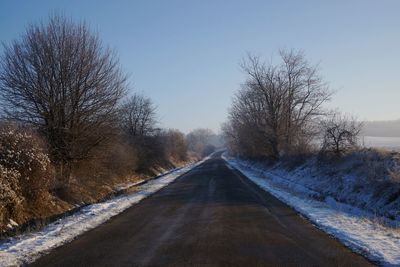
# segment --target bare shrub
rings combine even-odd
[[[116,136],[101,147],[93,151],[93,158],[79,163],[75,169],[75,176],[89,178],[94,181],[101,182],[113,177],[122,177],[133,174],[137,170],[138,164],[137,152],[131,145],[129,141],[122,136]]]
[[[48,199],[49,194],[48,192],[54,177],[53,169],[43,141],[31,130],[21,128],[11,125],[3,125],[0,129],[0,224],[0,228],[11,219],[20,222],[27,211],[34,213],[44,205]]]
[[[165,155],[166,158],[176,162],[181,162],[187,160],[188,156],[187,151],[187,145],[184,134],[178,130],[174,129],[169,129],[167,130],[162,132],[161,134],[163,139]]]
[[[131,175],[137,170],[138,166],[138,160],[137,151],[129,145],[128,141],[121,138],[111,141],[106,149],[101,151],[103,157],[99,156],[100,160],[100,164],[105,168],[109,170],[110,174],[114,176],[122,176]]]
[[[33,131],[8,125],[0,128],[0,165],[9,170],[15,171],[19,173],[19,183],[23,196],[30,200],[36,200],[44,190],[46,193],[53,178],[53,170],[44,143]]]
[[[350,150],[354,149],[358,146],[358,142],[359,134],[362,128],[362,123],[353,118],[339,113],[335,113],[326,119],[321,122],[322,143],[321,152],[325,153],[329,152],[339,156]]]
[[[21,193],[20,186],[19,187],[20,174],[18,171],[11,169],[6,168],[0,164],[0,229],[4,229],[7,224],[11,218],[18,221],[20,218],[23,207],[22,206],[24,199]]]

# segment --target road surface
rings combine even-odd
[[[205,266],[371,266],[363,257],[353,253],[337,241],[316,228],[279,200],[262,190],[238,172],[230,169],[218,153],[213,157],[150,197],[133,206],[104,224],[82,235],[70,243],[56,249],[32,264],[34,266]]]

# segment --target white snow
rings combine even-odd
[[[42,230],[37,232],[25,234],[12,238],[0,243],[0,266],[19,266],[33,261],[42,255],[49,253],[50,250],[70,241],[79,235],[89,230],[98,226],[121,212],[167,185],[173,181],[178,177],[189,171],[206,160],[207,158],[201,161],[167,173],[159,178],[152,180],[138,187],[138,191],[130,194],[117,197],[101,203],[89,205],[83,208],[78,212],[48,225]]]
[[[366,147],[373,147],[391,150],[400,151],[400,137],[387,137],[367,136],[362,136],[361,141],[361,145],[365,146]]]
[[[319,201],[315,198],[315,194],[319,194],[302,185],[300,181],[294,185],[292,180],[281,176],[277,176],[265,168],[257,167],[250,165],[246,162],[241,160],[224,157],[228,164],[237,169],[263,189],[269,192],[292,207],[311,221],[319,228],[331,235],[335,237],[352,250],[365,256],[374,262],[382,266],[400,266],[400,228],[385,227],[374,219],[367,212],[348,205],[336,202],[333,198],[328,197],[323,200]]]

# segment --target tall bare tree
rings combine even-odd
[[[280,55],[282,62],[280,68],[280,72],[284,81],[285,94],[284,103],[284,120],[285,142],[287,147],[294,145],[298,142],[303,142],[302,138],[307,138],[307,135],[302,134],[310,125],[310,124],[317,116],[326,115],[326,113],[322,108],[322,104],[329,100],[332,94],[326,82],[324,82],[319,72],[318,66],[310,64],[306,59],[302,51],[288,50],[281,50]]]
[[[296,149],[310,141],[312,124],[316,117],[324,114],[322,106],[331,97],[331,92],[319,74],[318,67],[310,65],[305,59],[303,52],[289,51],[280,51],[280,64],[266,63],[258,57],[249,55],[242,64],[242,68],[247,78],[241,89],[234,99],[229,114],[229,124],[225,126],[225,130],[229,130],[226,136],[234,137],[229,140],[236,142],[236,148],[248,156],[268,156],[277,158],[281,152],[288,153]]]
[[[126,85],[126,77],[121,70],[116,55],[108,48],[104,47],[97,34],[93,34],[85,23],[76,24],[64,17],[55,15],[49,18],[48,22],[30,26],[20,38],[8,45],[4,45],[4,53],[0,59],[0,91],[1,103],[7,116],[12,119],[30,123],[38,127],[47,138],[50,145],[53,159],[58,165],[61,172],[66,179],[69,175],[68,170],[72,162],[89,157],[92,149],[100,144],[107,136],[107,131],[113,123],[117,110],[117,104],[124,94]]]
[[[261,61],[259,57],[249,55],[246,61],[242,64],[242,68],[248,77],[242,89],[242,93],[239,93],[234,101],[231,114],[237,113],[244,114],[253,118],[252,126],[249,125],[245,128],[251,128],[258,132],[259,140],[265,139],[269,148],[269,154],[273,157],[277,157],[279,153],[279,148],[281,136],[282,123],[283,123],[282,117],[284,105],[286,90],[284,86],[284,79],[278,69],[278,67],[271,64],[269,65]],[[263,148],[265,146],[258,142],[255,146],[261,157],[263,154]],[[245,102],[241,106],[236,103]]]
[[[156,119],[156,107],[153,103],[151,99],[142,95],[136,93],[126,101],[122,105],[120,118],[122,127],[126,132],[129,135],[134,138],[135,137],[146,136],[151,135],[155,132],[157,120]]]
[[[138,159],[138,169],[142,170],[146,170],[159,163],[163,160],[162,157],[164,151],[162,139],[160,131],[157,127],[156,112],[156,107],[150,98],[136,93],[125,101],[120,108],[119,123],[125,135],[128,139],[133,149],[136,151]]]

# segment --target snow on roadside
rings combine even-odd
[[[229,159],[224,157],[228,164],[237,169],[263,189],[269,192],[282,201],[286,203],[305,216],[321,229],[340,240],[344,244],[354,251],[363,255],[382,266],[400,266],[400,229],[385,227],[372,220],[368,219],[368,217],[362,216],[362,212],[347,208],[343,208],[340,204],[335,202],[332,198],[327,198],[324,202],[316,200],[306,195],[311,192],[305,192],[305,194],[298,194],[286,186],[281,185],[272,179],[266,177],[262,169],[249,168],[244,162],[236,159]],[[273,175],[269,172],[268,176]]]
[[[0,266],[19,266],[31,262],[55,248],[65,243],[70,241],[79,235],[98,226],[131,206],[166,186],[180,176],[186,173],[206,160],[207,158],[201,161],[167,173],[159,178],[150,180],[150,181],[138,187],[138,191],[127,195],[123,195],[104,202],[90,205],[83,208],[78,212],[72,215],[53,222],[40,231],[21,235],[7,240],[0,243]]]

